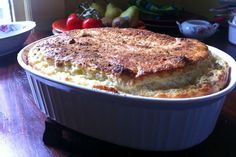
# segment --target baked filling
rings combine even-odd
[[[148,97],[165,97],[170,98],[193,97],[211,94],[220,90],[225,87],[228,79],[229,68],[226,62],[219,57],[214,55],[210,52],[205,44],[193,39],[181,38],[175,38],[167,35],[155,33],[145,30],[141,30],[128,28],[124,29],[114,28],[95,28],[93,29],[76,30],[49,37],[35,44],[26,57],[28,65],[46,75],[59,80],[65,80],[77,84],[87,86],[117,93],[126,93]]]

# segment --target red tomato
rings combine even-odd
[[[102,21],[100,19],[92,18],[88,18],[84,20],[82,26],[82,28],[95,28],[103,26],[102,25]]]
[[[67,19],[66,24],[67,29],[71,30],[76,29],[81,29],[82,27],[83,20],[79,18],[78,17],[76,13],[73,13],[69,15]]]

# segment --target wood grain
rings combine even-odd
[[[44,131],[44,125],[45,115],[41,112],[39,110],[34,103],[26,76],[24,71],[16,62],[16,52],[0,59],[0,124],[0,157],[11,157],[16,156],[21,157],[25,157],[29,156],[33,157],[42,157],[59,156],[64,153],[57,151],[44,145],[42,140],[42,136]],[[37,40],[33,35],[31,40]]]

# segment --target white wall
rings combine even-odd
[[[32,15],[30,15],[33,21],[35,21],[37,26],[35,29],[37,31],[51,30],[51,23],[57,19],[66,17],[65,16],[65,11],[64,0],[29,0],[27,1],[31,1],[31,11]]]
[[[25,16],[24,0],[12,0],[13,4],[13,8],[15,13],[14,16],[16,17],[14,17],[16,21],[21,21],[25,20],[26,17]]]
[[[16,18],[17,21],[22,20],[31,20],[36,22],[36,26],[35,30],[38,31],[47,31],[51,30],[51,25],[53,21],[60,18],[64,18],[65,14],[65,11],[64,0],[14,0],[14,6],[15,10]]]
[[[65,16],[65,9],[64,0],[13,0],[13,5],[15,12],[15,17],[16,21],[31,20],[36,22],[36,28],[33,30],[38,31],[47,31],[51,30],[51,24],[57,19],[64,18]]]

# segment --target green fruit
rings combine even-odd
[[[115,17],[117,18],[113,19],[112,23],[112,27],[116,27],[125,28],[129,27],[129,22],[128,18],[122,17]]]
[[[138,23],[139,19],[139,10],[136,6],[132,5],[134,6],[131,6],[126,10],[122,13],[121,13],[120,17],[127,17],[129,20],[130,27],[136,27]]]
[[[104,17],[105,13],[105,9],[102,4],[98,3],[92,3],[91,6],[91,8],[93,8],[99,12],[102,17]]]
[[[109,3],[106,8],[105,16],[106,18],[110,18],[112,20],[116,17],[118,17],[122,12],[122,10],[114,5],[115,4]]]

